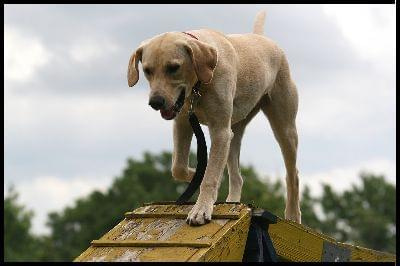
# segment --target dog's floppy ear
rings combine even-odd
[[[184,45],[190,56],[196,73],[199,80],[205,84],[210,83],[213,77],[213,72],[217,64],[217,50],[212,46],[206,43],[193,39],[188,39],[184,44]]]
[[[129,87],[131,87],[135,85],[139,79],[139,73],[138,64],[142,57],[143,45],[141,45],[131,56],[129,62],[127,74],[128,83]]]

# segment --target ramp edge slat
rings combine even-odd
[[[211,243],[207,241],[192,242],[182,241],[162,241],[156,240],[158,241],[144,240],[129,240],[117,241],[97,240],[93,240],[91,243],[92,246],[97,247],[184,247],[205,248],[210,247]]]
[[[140,218],[168,218],[181,219],[185,219],[187,218],[187,214],[183,213],[155,213],[142,213],[128,212],[126,213],[125,214],[125,218],[129,219]],[[239,214],[213,214],[215,215],[211,215],[212,219],[232,219],[234,220],[239,219]]]

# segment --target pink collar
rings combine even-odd
[[[197,40],[198,40],[198,38],[192,34],[187,32],[181,32],[188,35]]]

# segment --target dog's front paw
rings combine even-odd
[[[190,225],[196,226],[197,225],[202,225],[210,222],[211,220],[211,216],[213,209],[213,203],[197,202],[189,213],[186,222]]]

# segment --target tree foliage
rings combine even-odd
[[[337,193],[332,190],[331,186],[327,185],[323,185],[323,195],[320,200],[325,217],[320,223],[318,227],[322,232],[329,234],[343,242],[347,242],[379,250],[386,250],[394,253],[396,248],[396,198],[395,200],[396,191],[395,186],[386,182],[383,176],[374,176],[363,172],[360,177],[361,179],[361,186],[352,185],[351,189],[345,191],[341,193]]]
[[[39,238],[34,237],[30,231],[33,212],[26,210],[24,206],[18,204],[18,195],[13,186],[9,189],[8,194],[4,199],[4,257],[5,261],[18,261],[31,260],[38,257],[40,252],[39,245]]]
[[[94,191],[87,196],[76,200],[73,205],[69,206],[58,212],[49,213],[47,225],[51,228],[51,234],[40,238],[32,236],[29,231],[32,214],[23,210],[23,208],[15,203],[16,196],[12,194],[5,201],[5,246],[6,260],[22,260],[29,259],[54,261],[61,260],[71,261],[87,248],[91,240],[98,239],[122,220],[125,212],[139,207],[142,203],[160,201],[175,201],[185,188],[186,184],[174,181],[171,176],[171,153],[167,152],[157,154],[145,153],[142,160],[129,158],[120,176],[116,177],[106,192]],[[386,182],[382,176],[363,174],[361,178],[361,186],[354,186],[341,193],[337,193],[328,185],[324,185],[322,197],[313,197],[308,187],[304,189],[301,197],[302,219],[303,224],[335,237],[340,241],[347,242],[352,242],[363,246],[395,253],[395,187],[391,184]],[[282,217],[284,216],[285,188],[282,181],[278,180],[274,182],[267,178],[261,178],[251,166],[241,166],[241,171],[244,181],[242,196],[242,202],[266,209]],[[224,201],[228,193],[228,176],[225,170],[219,194],[218,201]],[[196,165],[195,155],[190,154],[190,163],[192,167]],[[31,243],[37,246],[24,247],[20,243]],[[319,204],[323,213],[318,213],[316,208]],[[191,200],[196,200],[196,194]]]

